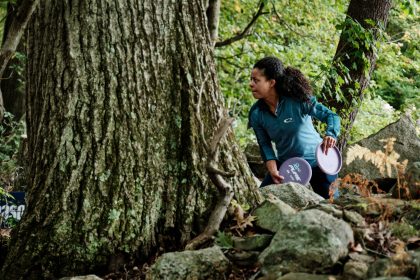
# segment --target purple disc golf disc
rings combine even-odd
[[[342,159],[341,154],[337,147],[333,147],[328,149],[328,151],[327,156],[322,150],[321,144],[319,144],[316,149],[316,157],[318,165],[323,172],[330,175],[334,175],[337,174],[340,170],[342,166]]]
[[[309,163],[304,159],[299,157],[295,157],[287,160],[280,166],[279,170],[279,174],[284,177],[283,183],[294,182],[299,183],[303,185],[307,185],[311,179],[312,173],[312,169]]]

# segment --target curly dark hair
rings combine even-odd
[[[278,95],[291,97],[297,99],[301,101],[309,101],[312,95],[313,91],[309,81],[299,69],[291,67],[284,68],[283,64],[278,58],[274,57],[264,57],[256,63],[253,68],[256,68],[262,71],[267,78],[276,80],[275,88]]]

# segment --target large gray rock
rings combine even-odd
[[[381,277],[369,278],[369,280],[414,280],[411,278],[399,276],[385,276]]]
[[[317,209],[322,211],[328,214],[330,214],[337,218],[342,219],[343,219],[343,212],[342,207],[339,206],[335,204],[327,203],[323,203],[327,201],[325,201],[318,204],[309,206],[310,207],[305,208],[306,210],[313,209]]]
[[[416,276],[415,274],[414,279],[420,279],[420,251],[418,250],[416,251],[410,251],[408,252],[411,258],[410,261],[414,268],[415,266]]]
[[[325,199],[306,187],[300,184],[291,182],[291,183],[272,185],[267,186],[259,189],[264,197],[268,197],[270,193],[275,196],[292,207],[295,208],[302,208],[311,205],[316,204]]]
[[[271,196],[268,198],[252,212],[252,216],[256,216],[256,220],[255,224],[260,227],[264,229],[268,230],[274,233],[276,232],[280,224],[291,215],[297,212],[290,206],[274,196]]]
[[[251,236],[241,237],[232,236],[233,246],[236,249],[250,251],[256,251],[260,250],[261,251],[266,248],[269,244],[273,236],[269,234],[256,234]]]
[[[368,149],[373,152],[378,151],[376,150],[384,151],[384,147],[385,143],[380,141],[381,140],[388,139],[393,137],[397,139],[394,144],[394,151],[400,155],[399,162],[407,159],[409,164],[413,162],[420,161],[420,139],[417,135],[415,125],[409,116],[404,115],[397,121],[387,126],[375,134],[363,139],[347,148],[343,154],[343,167],[340,173],[340,177],[342,177],[346,174],[351,173],[358,173],[371,180],[385,177],[379,173],[379,169],[370,162],[360,159],[356,159],[348,165],[346,164],[347,152],[353,146],[357,144]],[[390,178],[396,178],[396,172],[394,167]]]
[[[60,278],[60,280],[99,280],[103,279],[95,275],[91,274],[91,275],[78,276],[66,277]]]
[[[236,265],[243,266],[254,266],[258,259],[258,257],[260,253],[260,251],[251,251],[233,250],[229,250],[225,252],[226,257],[233,263]]]
[[[365,219],[363,216],[356,212],[355,211],[343,210],[344,216],[344,220],[350,223],[355,226],[360,227],[365,227],[366,225]]]
[[[364,262],[349,260],[344,266],[344,270],[343,275],[345,279],[350,279],[355,280],[362,279],[366,279],[367,274],[368,270],[368,264]]]
[[[361,262],[363,262],[367,264],[371,264],[372,263],[376,260],[376,256],[374,254],[373,256],[369,255],[366,253],[351,252],[348,256],[350,260]]]
[[[218,246],[196,251],[187,251],[166,253],[161,256],[151,268],[146,277],[147,280],[156,280],[160,279],[171,280],[179,280],[186,279],[184,280],[226,279],[225,274],[230,267],[230,263]]]
[[[327,272],[340,258],[345,257],[348,253],[348,247],[350,243],[354,243],[354,239],[352,229],[347,223],[319,210],[313,209],[300,212],[292,216],[280,226],[269,247],[261,253],[259,260],[263,267],[263,272],[306,272],[310,273],[319,272]]]
[[[336,204],[332,204],[328,202],[326,200],[316,205],[313,205],[309,207],[305,208],[306,210],[313,209],[317,209],[322,211],[335,217],[336,218],[341,219],[357,227],[365,227],[366,223],[364,217],[358,213],[357,212],[344,209],[344,207]]]
[[[368,278],[383,277],[387,276],[404,277],[408,277],[408,279],[420,279],[420,251],[410,251],[405,254],[407,255],[397,258],[382,258],[377,260],[369,266],[368,272],[367,274]]]
[[[342,279],[341,277],[334,275],[321,275],[305,273],[289,273],[279,278],[276,279],[281,280],[337,280]]]
[[[281,273],[278,275],[274,273],[261,277],[257,279],[260,280],[340,280],[344,279],[341,276],[333,275],[309,274],[311,273],[289,273],[285,275],[281,275]]]

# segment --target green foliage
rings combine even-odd
[[[0,201],[5,201],[6,199],[6,202],[8,198],[12,198],[12,197],[4,188],[0,186]]]
[[[13,217],[11,217],[7,218],[4,222],[5,226],[6,224],[8,228],[13,228],[17,225],[18,221],[18,220]]]
[[[237,105],[240,117],[245,117],[250,106],[254,101],[248,86],[249,77],[252,66],[259,59],[267,55],[273,55],[279,57],[287,65],[291,65],[300,68],[305,73],[310,76],[318,75],[320,71],[320,65],[324,65],[334,54],[335,49],[340,33],[333,27],[344,19],[344,11],[347,1],[313,1],[310,6],[304,1],[294,1],[292,4],[284,0],[282,1],[269,1],[265,9],[266,14],[260,17],[256,23],[250,36],[229,46],[216,49],[217,65],[222,88],[230,108]],[[240,33],[249,22],[258,7],[256,1],[246,0],[237,0],[222,4],[219,35],[220,39],[226,39],[237,33]],[[322,85],[322,81],[318,85]]]
[[[233,243],[232,236],[224,232],[218,231],[215,241],[215,244],[222,248],[223,249],[228,249],[233,248]]]
[[[395,108],[402,111],[410,110],[415,120],[420,118],[420,114],[418,110],[420,106],[420,98],[419,94],[420,90],[420,47],[418,43],[420,40],[420,22],[417,15],[420,13],[420,8],[418,4],[412,1],[400,1],[391,12],[389,22],[386,31],[386,42],[380,45],[379,56],[377,63],[377,68],[373,75],[374,82],[372,85],[371,90],[380,96]]]
[[[322,65],[327,65],[332,60],[339,37],[339,31],[335,29],[336,25],[344,20],[344,14],[348,1],[318,0],[312,1],[310,6],[306,1],[283,1],[268,1],[264,9],[267,14],[260,16],[253,28],[251,34],[246,38],[227,46],[216,49],[217,68],[222,91],[226,99],[227,105],[233,115],[237,117],[235,132],[242,146],[253,138],[251,131],[247,129],[247,115],[251,105],[255,102],[249,89],[249,78],[252,67],[258,59],[268,55],[278,56],[285,64],[300,68],[305,74],[311,77],[317,77],[313,81],[316,90],[323,85],[323,79],[319,78]],[[227,39],[242,31],[249,22],[258,8],[258,2],[251,0],[222,1],[219,34],[219,40]]]
[[[366,72],[370,68],[369,61],[365,55],[365,51],[373,51],[379,55],[366,95],[371,97],[362,104],[355,104],[362,107],[359,111],[355,126],[352,130],[351,142],[377,131],[387,124],[395,120],[399,113],[385,111],[375,115],[369,106],[379,109],[387,102],[398,110],[411,112],[414,119],[420,118],[419,107],[420,60],[418,43],[420,39],[418,15],[419,11],[418,4],[411,0],[403,0],[396,2],[390,16],[386,32],[382,32],[375,22],[367,20],[364,27],[358,23],[345,19],[345,14],[349,1],[316,0],[311,2],[279,0],[280,1],[267,1],[263,15],[258,19],[249,36],[233,44],[216,49],[217,68],[222,91],[231,114],[237,117],[235,133],[242,147],[254,138],[252,131],[247,129],[247,115],[250,107],[255,101],[250,93],[248,82],[251,69],[254,63],[263,56],[272,55],[279,57],[285,64],[299,68],[310,78],[316,94],[320,98],[321,90],[328,77],[334,82],[329,85],[336,100],[346,101],[340,87],[350,81],[349,70],[361,69]],[[258,9],[258,2],[249,0],[222,1],[219,34],[219,40],[221,41],[241,32]],[[340,34],[344,28],[348,41],[355,49],[354,53],[342,55],[344,59],[332,65]],[[356,60],[349,68],[343,66],[343,60],[351,58]],[[349,91],[355,93],[360,87],[359,83],[350,84]],[[383,100],[375,99],[379,95]],[[379,35],[379,40],[374,39]]]
[[[12,4],[16,4],[16,0],[0,0],[0,8],[5,9],[7,9],[7,6],[10,2]]]
[[[346,18],[343,23],[337,25],[336,28],[341,31],[341,36],[344,42],[342,49],[332,61],[322,67],[326,74],[326,82],[323,94],[328,92],[328,96],[334,97],[336,101],[343,102],[348,107],[354,107],[349,104],[350,100],[357,102],[360,88],[360,84],[356,81],[352,81],[351,73],[357,72],[362,74],[367,78],[371,64],[367,55],[371,53],[376,54],[379,43],[375,37],[382,37],[375,34],[381,34],[381,29],[376,27],[376,23],[371,20],[366,20],[365,24],[368,28],[350,18]],[[357,103],[353,105],[359,105]]]
[[[9,67],[11,69],[16,73],[17,77],[17,87],[22,88],[23,91],[24,89],[25,84],[24,77],[24,69],[26,65],[26,58],[27,58],[25,53],[17,52],[14,55],[14,59],[15,57],[16,61],[10,64]]]
[[[7,3],[4,3],[8,1],[2,1],[0,0],[0,38],[4,37],[3,36],[4,27],[4,23],[6,18],[7,12]]]
[[[391,231],[394,236],[402,240],[406,240],[412,237],[414,237],[419,236],[420,232],[414,228],[415,227],[411,225],[403,221],[401,222],[392,223],[390,226]]]
[[[236,137],[239,143],[240,147],[246,147],[247,144],[256,141],[256,138],[254,133],[250,133],[250,130],[248,130],[248,124],[247,119],[237,119],[234,123],[233,127],[234,127]]]
[[[17,155],[21,141],[23,135],[25,130],[23,122],[17,122],[13,120],[13,115],[7,112],[6,111],[3,122],[0,126],[0,187],[7,190],[12,189],[17,178],[20,174],[22,168],[18,165],[17,160]],[[0,190],[0,197],[1,195],[1,189]]]
[[[396,121],[400,117],[400,113],[401,112],[397,111],[380,97],[372,98],[368,96],[368,97],[364,99],[359,110],[358,115],[355,121],[351,130],[351,136],[349,140],[349,144],[356,142],[368,136],[377,132],[384,127],[389,124]]]

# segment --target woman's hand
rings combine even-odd
[[[328,149],[334,147],[336,141],[333,137],[329,136],[325,136],[321,145],[322,150],[327,156],[328,150]]]
[[[272,178],[274,183],[277,184],[281,184],[284,179],[284,177],[279,175],[277,168],[277,164],[275,160],[270,160],[266,162],[266,166]]]
[[[277,184],[281,184],[283,182],[284,178],[284,177],[279,175],[278,171],[276,170],[275,172],[271,173],[270,174],[272,178],[274,183]]]

